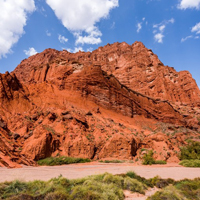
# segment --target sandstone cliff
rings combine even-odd
[[[189,72],[177,72],[172,68],[163,65],[156,55],[150,50],[144,47],[143,43],[137,42],[130,46],[125,43],[116,43],[99,48],[91,53],[80,52],[73,54],[66,51],[60,51],[48,49],[27,59],[22,61],[12,73],[0,74],[0,150],[0,166],[18,167],[22,164],[35,165],[37,160],[51,156],[61,155],[94,159],[121,159],[140,160],[142,155],[141,149],[155,149],[155,159],[161,159],[178,162],[179,146],[184,145],[186,139],[199,137],[200,126],[199,122],[200,116],[199,102],[200,92],[194,80]]]
[[[52,49],[48,49],[41,53],[31,57],[21,62],[14,71],[19,79],[20,81],[31,82],[51,81],[53,79],[62,79],[68,72],[65,67],[71,64],[78,64],[86,66],[91,65],[100,65],[103,71],[107,72],[109,74],[113,74],[119,81],[122,84],[133,90],[150,97],[157,98],[174,102],[178,102],[195,104],[199,104],[200,100],[200,91],[195,81],[189,72],[187,71],[176,72],[172,67],[165,66],[151,50],[146,48],[141,42],[136,42],[129,46],[126,42],[121,43],[115,43],[111,45],[109,44],[103,47],[100,47],[91,53],[89,52],[79,52],[75,54],[72,54],[64,50],[60,52]]]

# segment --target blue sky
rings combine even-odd
[[[55,0],[0,0],[0,6],[1,10],[0,17],[0,73],[7,71],[12,71],[21,61],[29,56],[42,51],[47,48],[54,48],[58,50],[67,49],[68,51],[75,52],[79,50],[87,51],[91,51],[108,43],[121,42],[125,41],[129,44],[139,41],[143,42],[146,47],[152,49],[158,56],[161,61],[166,65],[173,67],[178,71],[185,70],[189,70],[200,87],[200,0]]]

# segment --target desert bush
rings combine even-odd
[[[124,163],[126,161],[120,160],[101,160],[98,162],[105,163]]]
[[[200,167],[200,160],[182,160],[179,164],[185,167]]]
[[[45,200],[68,200],[69,199],[69,195],[63,192],[59,192],[55,191],[57,192],[52,192],[47,194],[44,199]]]
[[[180,160],[191,160],[200,159],[200,142],[194,141],[189,141],[187,146],[183,147],[180,148],[181,152],[180,156]]]
[[[72,190],[72,192],[69,197],[69,199],[78,200],[89,200],[87,199],[96,200],[107,200],[111,199],[115,200],[116,199],[123,200],[124,198],[123,190],[116,185],[112,183],[110,184],[99,182],[91,180],[88,180],[83,183],[85,184],[75,186]]]
[[[145,154],[144,153],[143,160],[142,164],[145,165],[150,165],[155,164],[155,161],[153,157],[153,151],[152,150],[150,151]]]
[[[154,160],[153,156],[153,152],[151,149],[150,151],[145,154],[144,153],[143,160],[142,164],[145,165],[160,164],[166,164],[167,162],[163,160]]]
[[[137,181],[141,182],[149,187],[154,187],[154,183],[153,185],[150,179],[145,179],[145,178],[138,175],[134,172],[132,171],[130,171],[126,173],[126,177],[127,176],[134,179],[139,180]]]
[[[145,185],[137,180],[135,179],[129,178],[131,177],[126,177],[124,180],[124,184],[123,189],[132,191],[133,192],[137,192],[143,194],[145,194],[145,190],[147,189],[146,185]]]
[[[179,190],[182,195],[188,199],[193,199],[191,200],[200,199],[200,178],[197,178],[193,180],[187,180],[187,179],[180,181],[179,182],[175,184],[175,187]]]
[[[38,164],[42,166],[45,165],[49,166],[60,165],[68,164],[77,163],[82,163],[91,162],[91,160],[89,159],[80,158],[76,158],[61,156],[63,157],[51,157],[43,159],[38,161]]]
[[[167,164],[167,162],[163,160],[155,160],[155,163],[153,164]]]
[[[183,199],[188,200],[199,200],[200,198],[200,178],[195,178],[197,179],[191,180],[186,179],[184,180],[179,181],[172,183],[175,185],[172,185],[168,186],[161,190],[155,193],[155,194],[148,198],[148,200],[185,200]]]
[[[160,191],[156,192],[155,194],[150,197],[147,198],[147,200],[183,200],[185,199],[179,192],[176,188],[172,186],[169,186],[165,188]]]

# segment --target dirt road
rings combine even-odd
[[[25,181],[40,180],[48,180],[54,177],[58,177],[60,175],[69,179],[81,178],[90,175],[97,174],[101,174],[105,172],[110,172],[108,173],[116,174],[125,173],[129,171],[134,171],[139,175],[148,178],[153,177],[157,175],[163,178],[172,178],[178,180],[186,178],[193,179],[196,177],[200,177],[200,168],[185,168],[175,164],[171,165],[159,166],[138,166],[134,164],[129,163],[109,164],[94,162],[93,163],[79,164],[75,164],[50,167],[52,166],[36,167],[26,167],[15,169],[0,168],[0,182],[11,181],[17,179]]]

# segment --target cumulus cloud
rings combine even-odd
[[[3,55],[5,57],[7,53],[10,53],[13,45],[18,42],[19,38],[21,37],[24,32],[24,29],[23,29],[26,24],[27,19],[27,15],[28,13],[32,13],[35,9],[35,7],[34,0],[18,0],[20,1],[12,0],[1,0],[0,3],[1,12],[0,13],[0,29],[1,27],[0,36],[0,59]]]
[[[200,7],[200,0],[181,0],[178,6],[179,9],[183,9],[194,8],[199,9]]]
[[[64,43],[63,44],[69,41],[68,40],[68,39],[63,36],[59,34],[58,37],[58,41],[59,39],[60,43]]]
[[[76,45],[81,44],[97,44],[101,42],[101,38],[102,34],[96,25],[96,23],[100,21],[103,18],[107,18],[109,14],[110,10],[118,6],[118,0],[72,0],[74,1],[68,0],[46,0],[46,3],[52,8],[55,13],[57,17],[68,30],[72,32],[76,39]]]
[[[101,43],[101,38],[99,38],[103,35],[102,34],[97,27],[91,27],[93,28],[89,28],[85,30],[86,34],[87,34],[86,36],[82,36],[82,33],[78,32],[75,32],[74,35],[76,38],[76,45],[81,44],[82,44],[82,45],[86,43],[87,44],[97,44]]]
[[[32,47],[27,50],[24,50],[24,52],[27,56],[31,56],[37,54],[38,52]]]
[[[196,32],[196,34],[200,34],[200,22],[198,23],[193,27],[192,28],[191,32]]]
[[[167,25],[169,24],[173,24],[175,22],[174,18],[169,19],[171,20],[165,20],[158,24],[154,24],[153,27],[154,28],[153,32],[155,41],[159,43],[163,43],[163,39],[165,36],[164,37],[164,32],[166,28]]]
[[[162,33],[158,33],[154,35],[154,39],[159,43],[163,43],[163,41],[164,35]]]

